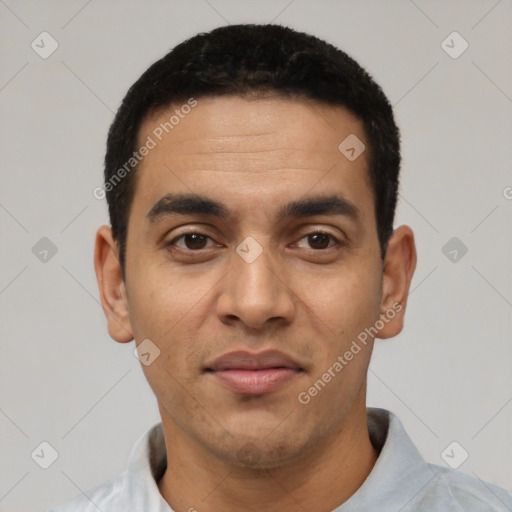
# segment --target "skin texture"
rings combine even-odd
[[[199,99],[196,107],[145,157],[137,169],[138,181],[129,219],[126,259],[126,283],[122,280],[117,247],[108,225],[98,228],[94,263],[110,336],[118,342],[150,340],[162,351],[153,364],[141,367],[157,399],[165,434],[168,468],[158,487],[174,511],[262,510],[271,511],[330,511],[348,499],[363,483],[378,457],[370,442],[366,422],[366,378],[373,342],[369,342],[307,405],[296,398],[322,376],[359,336],[397,303],[402,307],[380,330],[378,338],[390,338],[402,331],[407,295],[417,260],[413,232],[405,225],[394,230],[383,265],[380,256],[372,190],[369,184],[367,150],[350,162],[337,147],[351,133],[367,144],[362,123],[346,109],[300,99],[220,97]],[[258,396],[239,395],[223,386],[204,366],[220,355],[242,348],[254,353],[276,348],[293,358],[304,370],[278,391]],[[172,215],[151,224],[146,215],[164,194],[193,192],[223,202],[233,215],[227,221],[203,215]],[[320,215],[276,221],[276,212],[285,203],[310,196],[338,194],[356,205],[360,213],[356,220],[343,215]],[[235,250],[250,235],[263,248],[260,257],[248,264]],[[169,118],[170,107],[145,119],[138,138],[143,143],[157,125]],[[188,239],[171,240],[190,231],[210,236],[199,246]],[[322,245],[307,236],[320,231],[334,236]]]

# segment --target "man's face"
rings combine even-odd
[[[129,218],[126,258],[126,292],[130,331],[138,342],[149,338],[160,350],[160,356],[143,370],[158,400],[164,424],[226,461],[240,463],[244,450],[255,450],[258,467],[272,467],[298,458],[347,426],[354,412],[364,410],[366,373],[371,351],[371,340],[356,354],[306,405],[298,400],[299,394],[309,389],[348,349],[360,333],[377,322],[382,311],[382,269],[374,209],[374,199],[368,176],[368,151],[351,162],[337,147],[352,133],[369,148],[361,122],[346,110],[313,102],[274,98],[251,100],[236,97],[204,98],[159,142],[152,131],[168,119],[175,106],[148,118],[141,127],[139,141],[142,146],[150,135],[157,143],[137,168],[138,180]],[[224,205],[225,217],[204,213],[170,213],[168,194],[193,194]],[[334,212],[292,211],[283,217],[278,215],[288,203],[335,196],[347,204]],[[280,352],[292,360],[279,369],[262,368],[275,358],[256,357],[270,350]],[[241,357],[217,363],[219,356],[243,350]]]

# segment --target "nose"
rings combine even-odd
[[[292,323],[296,309],[296,298],[290,285],[287,281],[289,278],[283,270],[282,266],[275,262],[271,256],[269,249],[263,249],[262,253],[253,261],[245,259],[235,252],[233,254],[233,266],[222,283],[222,289],[217,302],[217,315],[223,323],[230,325],[241,323],[250,328],[260,330],[277,325],[283,326]]]

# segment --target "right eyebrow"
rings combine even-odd
[[[209,198],[195,194],[166,194],[151,208],[146,217],[151,223],[155,223],[163,217],[173,214],[189,215],[196,214],[208,215],[225,219],[229,217],[229,212],[226,206]]]

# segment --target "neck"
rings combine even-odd
[[[365,403],[351,411],[342,428],[328,436],[305,457],[281,467],[269,469],[252,469],[235,466],[215,457],[201,448],[174,423],[168,415],[162,418],[166,444],[168,465],[164,475],[158,484],[161,494],[175,512],[185,512],[189,511],[212,512],[222,510],[242,510],[246,509],[284,512],[300,510],[330,511],[349,499],[363,483],[375,464],[378,454],[372,445],[368,433]]]

